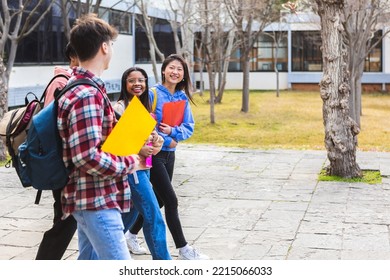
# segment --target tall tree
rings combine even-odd
[[[220,47],[219,49],[224,51],[217,51],[219,55],[218,66],[219,73],[218,74],[218,91],[215,97],[215,103],[221,103],[222,101],[223,95],[227,80],[227,76],[229,64],[232,53],[237,47],[235,39],[235,28],[231,28],[231,29],[225,32],[225,36],[222,36],[220,43]]]
[[[209,101],[210,105],[210,123],[215,123],[215,103],[220,101],[222,99],[222,95],[220,95],[218,100],[216,93],[218,87],[220,91],[223,91],[226,81],[227,67],[233,46],[235,30],[233,26],[228,21],[228,17],[226,7],[222,0],[202,0],[199,4],[199,21],[197,25],[199,30],[196,42],[196,44],[201,53],[200,58],[207,71],[208,76],[210,97]],[[218,75],[220,78],[216,79]]]
[[[10,74],[11,74],[15,59],[19,42],[22,40],[37,28],[45,17],[49,12],[54,1],[41,0],[37,1],[23,0],[13,1],[1,0],[0,21],[0,120],[8,109],[8,91]],[[6,156],[5,146],[0,138],[0,160],[5,160]],[[9,47],[7,48],[8,43]]]
[[[283,41],[286,41],[288,34],[289,33],[285,30],[286,20],[286,16],[282,15],[281,16],[280,21],[278,22],[276,30],[274,29],[273,29],[269,32],[264,32],[264,35],[270,37],[273,41],[274,46],[273,55],[273,60],[274,70],[276,77],[276,97],[279,97],[280,95],[279,69],[278,68],[279,54],[279,50],[281,46]]]
[[[351,88],[350,100],[350,114],[360,127],[360,117],[362,113],[362,105],[361,101],[362,87],[362,78],[365,65],[366,59],[370,53],[382,40],[390,31],[390,29],[386,30],[383,28],[389,23],[390,3],[388,0],[346,0],[343,10],[343,16],[344,18],[343,25],[346,32],[347,48],[349,55],[349,70],[351,74],[350,84]],[[382,33],[378,36],[373,35],[382,28]]]
[[[275,48],[273,55],[274,59],[273,58],[274,70],[276,77],[276,97],[280,97],[280,82],[278,65],[279,57],[279,51],[282,44],[287,41],[288,34],[287,25],[291,15],[297,13],[297,9],[298,5],[296,2],[286,1],[288,2],[282,1],[281,4],[281,8],[279,21],[275,25],[277,26],[276,30],[272,28],[271,32],[265,32],[265,35],[269,36],[272,38]]]
[[[148,0],[135,0],[135,3],[141,12],[142,16],[142,20],[139,20],[139,22],[144,29],[149,43],[149,53],[151,58],[153,73],[157,82],[160,82],[159,77],[160,77],[159,73],[157,69],[157,59],[156,54],[157,54],[162,62],[165,58],[165,55],[161,52],[158,46],[154,36],[153,26],[154,26],[153,20],[150,16],[149,18],[148,7]]]
[[[87,0],[83,1],[79,0],[75,1],[71,0],[55,0],[55,5],[59,7],[61,11],[64,29],[64,33],[69,42],[70,35],[71,23],[69,19],[70,12],[74,13],[74,18],[78,18],[84,14],[91,12],[99,15],[99,9],[101,5],[102,0]],[[124,1],[119,0],[115,5]]]
[[[347,178],[360,177],[361,171],[356,161],[356,154],[357,136],[360,130],[355,121],[350,117],[349,111],[350,78],[348,69],[349,65],[349,58],[346,44],[345,31],[343,27],[342,16],[345,0],[316,0],[318,11],[321,21],[321,29],[323,64],[323,76],[320,83],[320,91],[323,102],[323,119],[325,131],[325,145],[330,164],[327,168],[328,174],[335,175]]]
[[[242,103],[241,112],[249,112],[249,91],[250,69],[250,63],[251,53],[256,42],[266,26],[272,22],[277,21],[280,15],[279,12],[279,5],[280,1],[276,0],[225,0],[225,4],[228,9],[230,17],[236,29],[236,33],[237,37],[240,42],[241,55],[242,73],[243,71]]]
[[[196,4],[197,1],[191,0],[168,0],[169,4],[169,12],[167,9],[167,17],[171,25],[174,37],[176,52],[184,57],[191,68],[193,64],[192,57],[193,59],[194,32],[193,28],[195,17],[197,13]]]
[[[214,124],[215,122],[215,72],[215,61],[214,57],[215,53],[214,50],[215,46],[215,42],[212,38],[213,33],[214,26],[212,23],[215,15],[211,7],[215,8],[215,2],[213,1],[203,0],[200,6],[200,18],[202,23],[201,26],[202,26],[200,34],[201,34],[200,42],[197,44],[201,44],[202,48],[202,57],[205,62],[204,64],[206,67],[209,79],[210,105],[210,123]],[[219,26],[217,24],[217,29]]]

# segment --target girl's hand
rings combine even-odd
[[[169,146],[169,148],[175,148],[176,147],[178,142],[176,142],[173,138]]]
[[[151,134],[151,139],[150,141],[154,143],[158,141],[158,139],[159,135],[158,135],[157,131],[153,130],[153,132]]]
[[[152,155],[153,151],[153,147],[148,145],[144,145],[141,149],[139,153],[139,155],[140,155],[146,158],[147,157],[151,155]]]
[[[172,127],[167,124],[163,123],[160,123],[159,128],[160,131],[165,134],[170,135],[172,131]]]

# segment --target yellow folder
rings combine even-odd
[[[156,124],[155,120],[145,108],[137,97],[133,97],[120,119],[111,132],[102,146],[103,151],[119,156],[127,156],[133,154],[138,154],[143,145],[144,145]]]

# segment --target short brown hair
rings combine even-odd
[[[102,43],[110,41],[115,39],[118,35],[118,31],[114,27],[110,26],[107,22],[103,20],[98,18],[96,14],[90,13],[83,16],[76,20],[75,24],[72,28],[70,34],[70,43],[75,50],[80,61],[85,61],[90,59],[94,57],[97,53]]]

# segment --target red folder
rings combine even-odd
[[[172,127],[179,126],[182,122],[184,117],[184,113],[186,102],[185,100],[180,100],[182,101],[170,102],[164,103],[162,113],[162,123],[168,124]]]

